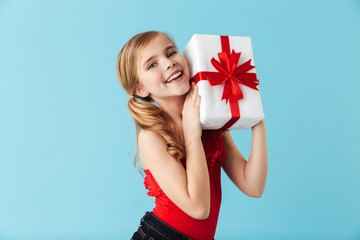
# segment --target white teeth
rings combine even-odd
[[[174,79],[178,77],[182,74],[182,72],[178,72],[176,73],[169,78],[166,82],[167,83],[168,83]]]

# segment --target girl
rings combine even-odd
[[[118,56],[116,69],[118,78],[122,86],[129,95],[128,109],[135,120],[138,150],[134,161],[135,167],[138,152],[145,175],[145,186],[149,190],[148,195],[156,197],[156,205],[152,212],[147,212],[141,220],[140,225],[131,239],[189,239],[210,240],[214,239],[221,199],[221,186],[220,175],[222,167],[234,184],[247,195],[253,197],[260,197],[264,191],[267,174],[267,151],[264,120],[252,127],[252,143],[251,152],[248,162],[239,151],[233,141],[229,131],[202,131],[199,116],[200,98],[197,87],[194,83],[189,84],[189,70],[185,59],[179,52],[173,40],[167,35],[161,32],[151,31],[137,34],[124,45]]]

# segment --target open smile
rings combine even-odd
[[[176,70],[176,71],[172,73],[172,74],[165,82],[165,83],[169,83],[173,81],[180,80],[182,78],[183,74],[183,72],[179,70]]]

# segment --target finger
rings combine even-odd
[[[193,89],[193,100],[196,101],[198,94],[198,88],[196,84],[192,85],[194,86]]]
[[[186,102],[190,103],[191,102],[193,101],[193,87],[191,87],[187,94],[185,101]]]
[[[189,91],[187,93],[185,100],[185,102],[189,101],[191,99],[193,91],[192,83],[191,83]]]
[[[193,83],[191,83],[190,86],[188,93],[189,94],[190,94],[193,88],[192,85],[193,87]]]
[[[199,112],[201,101],[201,96],[199,95],[198,94],[197,99],[195,106],[197,110],[197,112]]]

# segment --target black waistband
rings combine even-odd
[[[141,224],[147,226],[156,232],[160,235],[164,237],[164,239],[179,240],[191,240],[193,239],[181,233],[167,224],[156,216],[151,212],[147,212],[141,220]]]

